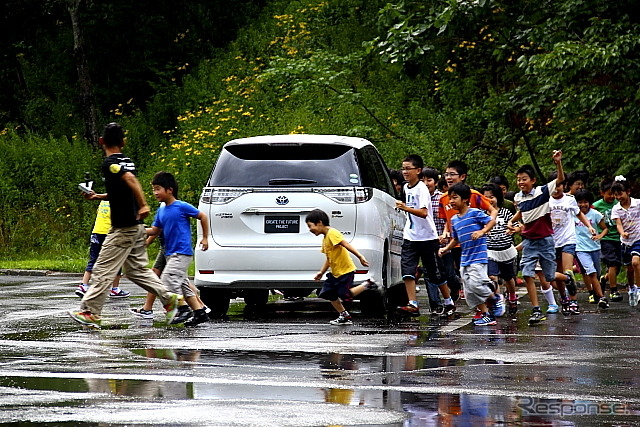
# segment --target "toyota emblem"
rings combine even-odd
[[[278,196],[276,199],[276,204],[281,205],[285,205],[289,203],[289,199],[285,196]]]

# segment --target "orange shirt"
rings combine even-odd
[[[460,212],[458,210],[453,208],[449,205],[450,201],[449,195],[445,193],[440,199],[439,204],[439,217],[446,220],[449,232],[451,232],[451,218]],[[479,192],[477,190],[471,189],[470,206],[472,208],[477,208],[488,212],[491,208],[491,203],[489,199]]]

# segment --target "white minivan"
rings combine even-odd
[[[266,304],[270,290],[279,290],[287,296],[297,297],[306,296],[322,285],[312,279],[322,266],[326,256],[320,252],[322,237],[309,232],[305,220],[306,215],[315,208],[323,209],[329,216],[331,226],[341,231],[347,241],[359,250],[369,261],[370,267],[362,267],[354,256],[356,267],[355,283],[371,278],[384,285],[385,293],[367,291],[360,296],[362,311],[374,315],[383,313],[388,304],[402,304],[407,297],[403,286],[394,286],[401,283],[400,252],[405,215],[395,207],[396,196],[386,165],[373,144],[362,138],[328,135],[293,134],[253,137],[233,140],[225,144],[202,192],[198,208],[209,216],[211,234],[207,251],[195,248],[195,284],[200,289],[202,299],[212,310],[211,317],[225,316],[231,298],[242,296],[249,307]],[[392,295],[399,295],[390,301]]]

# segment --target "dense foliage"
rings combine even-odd
[[[175,2],[48,0],[41,10],[31,10],[32,1],[11,0],[12,6],[1,17],[4,23],[14,24],[20,19],[30,24],[1,39],[4,55],[0,60],[0,119],[7,129],[0,137],[0,143],[36,170],[49,170],[53,161],[44,154],[49,147],[58,150],[59,181],[34,180],[30,171],[6,160],[0,167],[3,197],[0,225],[2,247],[26,251],[25,236],[42,236],[29,246],[37,248],[86,243],[95,208],[75,195],[73,188],[89,168],[97,174],[101,154],[82,141],[83,118],[78,109],[75,64],[69,53],[74,41],[65,9],[73,1],[83,3],[81,19],[99,118],[103,122],[118,119],[128,130],[127,152],[142,169],[141,180],[145,185],[158,169],[177,173],[182,198],[194,204],[223,142],[236,137],[281,133],[326,133],[362,136],[375,142],[390,166],[396,166],[408,153],[419,152],[430,165],[441,168],[451,159],[463,159],[472,165],[471,181],[477,185],[495,173],[511,177],[518,164],[533,163],[543,172],[549,171],[551,149],[564,149],[568,170],[585,169],[592,173],[592,189],[604,175],[622,174],[638,179],[640,156],[636,123],[640,117],[638,92],[640,32],[637,12],[632,1],[604,2],[593,0],[529,1],[455,0],[400,1],[324,0],[282,1],[189,1],[179,10],[173,10]],[[39,211],[32,211],[33,200],[18,196],[23,190],[48,196]]]

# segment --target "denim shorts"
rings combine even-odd
[[[535,277],[535,268],[538,262],[539,262],[545,278],[548,282],[555,280],[555,274],[557,265],[556,261],[554,241],[552,236],[539,239],[523,239],[523,245],[522,256],[520,264],[522,271],[523,277]]]
[[[600,277],[600,251],[578,251],[576,255],[582,274],[590,274],[595,273]]]
[[[563,252],[571,255],[575,257],[576,255],[576,245],[574,244],[570,244],[561,247],[555,248],[556,256],[556,260],[561,260]]]

